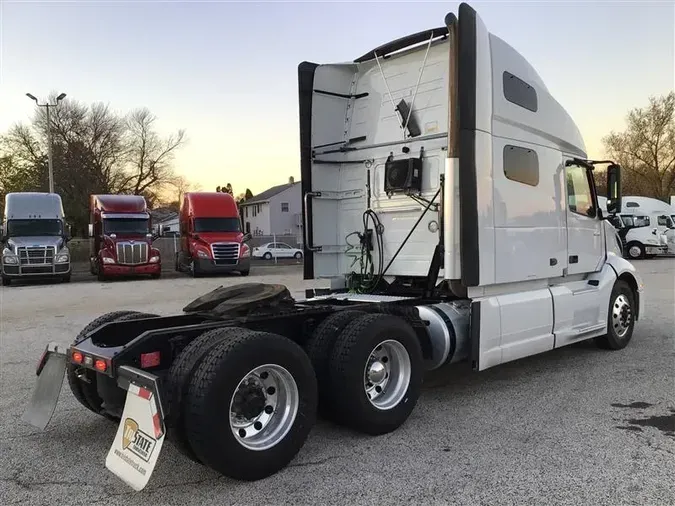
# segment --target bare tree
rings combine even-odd
[[[626,119],[627,126],[624,132],[612,132],[603,139],[607,154],[621,165],[624,169],[623,193],[649,196],[668,201],[670,195],[675,194],[675,91],[664,96],[650,97],[648,106],[644,108],[635,108],[629,112]]]
[[[88,222],[88,196],[93,193],[130,193],[144,195],[151,207],[161,201],[161,197],[177,183],[172,165],[175,154],[185,141],[185,135],[183,130],[164,138],[155,131],[156,118],[146,109],[139,109],[126,116],[115,114],[106,104],[98,103],[88,106],[66,99],[50,112],[53,143],[53,158],[55,190],[62,195],[65,210],[77,229],[85,230]],[[45,110],[38,107],[30,125],[16,124],[0,139],[0,157],[2,161],[0,168],[0,198],[9,191],[48,191],[47,152],[47,123]],[[180,182],[181,187],[186,188],[187,182]]]
[[[185,130],[180,130],[175,134],[163,139],[157,133],[153,128],[156,118],[148,109],[144,108],[133,111],[128,117],[126,121],[127,128],[126,143],[127,149],[125,154],[127,162],[127,173],[118,190],[139,194],[149,191],[154,191],[154,193],[165,188],[175,176],[172,167],[172,163],[176,152],[185,142]]]

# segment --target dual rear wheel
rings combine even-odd
[[[361,432],[373,435],[385,434],[394,430],[404,423],[412,412],[420,394],[424,372],[422,350],[417,336],[411,326],[399,316],[377,313],[373,314],[346,310],[331,315],[319,325],[307,344],[307,352],[316,372],[319,389],[319,411],[327,418]]]
[[[318,409],[335,421],[367,434],[382,434],[393,431],[406,420],[414,408],[421,388],[423,368],[421,349],[414,331],[405,321],[396,316],[346,311],[331,315],[315,330],[304,351],[297,343],[280,335],[235,327],[214,329],[205,333],[186,347],[173,363],[169,378],[170,419],[168,436],[185,455],[229,477],[242,480],[256,480],[272,475],[288,465],[302,448],[316,420]]]

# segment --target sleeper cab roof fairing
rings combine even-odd
[[[392,53],[424,42],[428,42],[430,38],[437,39],[445,39],[448,35],[448,28],[444,26],[426,30],[402,37],[382,45],[366,53],[360,57],[354,60],[354,63],[361,63],[375,59],[376,55],[379,58],[385,58]]]

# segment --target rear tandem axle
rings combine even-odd
[[[433,354],[431,339],[416,305],[431,302],[411,297],[395,297],[389,302],[355,302],[333,297],[296,302],[283,285],[245,284],[215,290],[188,304],[181,315],[164,317],[133,311],[117,311],[103,315],[86,326],[65,353],[50,344],[38,364],[38,383],[24,420],[43,429],[52,418],[65,372],[71,392],[85,408],[119,423],[117,435],[106,460],[107,467],[136,490],[141,490],[148,482],[165,436],[187,457],[234,479],[259,480],[284,468],[304,445],[318,413],[333,421],[372,435],[389,433],[405,422],[417,403],[424,372]]]

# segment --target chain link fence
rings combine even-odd
[[[159,238],[153,242],[153,247],[159,249],[163,262],[172,262],[175,257],[175,253],[180,250],[180,236],[165,236]],[[284,243],[293,248],[298,248],[302,249],[302,240],[295,235],[265,235],[263,236],[254,236],[247,244],[252,248],[259,247],[267,243],[278,242]],[[90,239],[74,238],[67,244],[71,254],[72,262],[89,262],[90,248]]]

